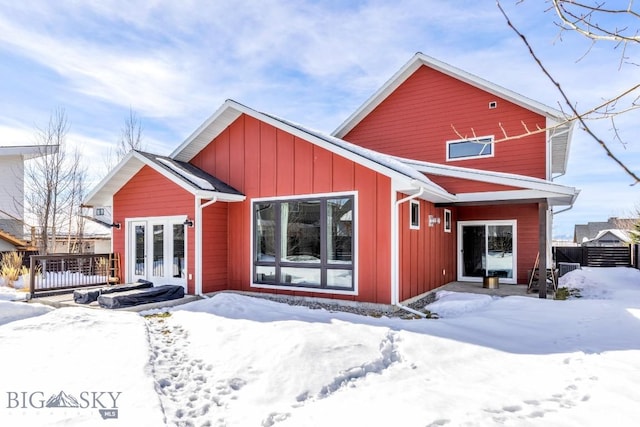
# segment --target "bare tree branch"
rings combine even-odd
[[[629,176],[633,178],[633,185],[637,184],[640,180],[637,174],[633,172],[630,168],[613,153],[605,141],[598,137],[588,124],[584,116],[580,114],[560,84],[549,72],[535,52],[525,36],[514,25],[502,7],[499,0],[496,0],[497,6],[507,22],[508,26],[518,35],[528,49],[529,53],[536,62],[545,75],[553,84],[561,95],[565,103],[571,111],[571,115],[577,120],[586,132],[600,145],[607,155],[623,169]],[[629,93],[638,88],[638,84],[631,89],[624,92]],[[611,105],[611,101],[607,101],[604,105]],[[563,0],[553,0],[555,4]]]

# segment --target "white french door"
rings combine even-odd
[[[502,220],[498,221],[458,221],[458,281],[480,281],[485,276],[499,276],[501,283],[517,283],[517,266],[516,241],[517,229],[515,220]]]
[[[186,287],[186,247],[184,217],[163,217],[159,218],[136,219],[128,222],[128,241],[127,245],[128,251],[128,281],[133,282],[139,279],[149,280],[156,285],[171,284],[180,285]]]

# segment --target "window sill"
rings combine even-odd
[[[268,289],[279,290],[284,290],[300,292],[313,293],[319,293],[341,295],[350,295],[354,296],[358,294],[357,290],[346,290],[332,289],[312,287],[296,286],[277,285],[273,285],[258,283],[251,283],[252,288]]]

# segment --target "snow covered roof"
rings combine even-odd
[[[418,52],[376,92],[367,100],[331,134],[337,137],[342,138],[392,93],[420,67],[425,66],[457,79],[541,115],[547,118],[547,127],[554,128],[548,132],[551,143],[551,173],[564,173],[567,165],[570,142],[575,122],[566,122],[565,115],[560,111],[479,77],[422,53]]]
[[[521,188],[526,191],[509,191],[474,193],[460,193],[456,194],[460,203],[469,202],[477,202],[485,200],[500,200],[500,197],[505,197],[505,200],[546,198],[551,205],[572,205],[580,192],[578,189],[554,183],[550,181],[533,177],[508,173],[468,168],[395,157],[399,161],[414,168],[418,171],[427,174],[465,179]]]
[[[633,240],[628,230],[614,229],[606,229],[598,232],[595,238],[591,239],[584,238],[586,239],[582,243],[586,243],[600,240],[601,239],[608,234],[612,235],[622,242],[627,243],[632,243]]]
[[[244,200],[245,196],[234,188],[204,171],[190,164],[164,156],[134,150],[129,153],[93,190],[86,198],[83,204],[89,206],[111,206],[113,195],[118,191],[137,173],[146,165],[194,195],[208,199],[216,198],[221,201],[231,202]]]
[[[173,159],[184,162],[188,162],[210,143],[217,136],[242,114],[248,115],[273,126],[369,168],[396,180],[399,186],[398,191],[405,192],[414,192],[420,188],[424,189],[424,198],[433,202],[450,202],[455,201],[456,197],[428,179],[425,175],[391,156],[367,149],[340,139],[269,114],[263,113],[232,100],[228,100],[169,156]]]

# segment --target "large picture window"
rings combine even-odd
[[[343,290],[354,290],[353,265],[353,229],[354,225],[353,196],[328,197],[288,200],[258,201],[253,203],[254,239],[254,282],[263,284]]]
[[[449,141],[447,141],[447,160],[459,160],[482,157],[492,157],[494,154],[493,150],[494,148],[493,139],[492,135],[487,137],[480,137],[476,139]]]

